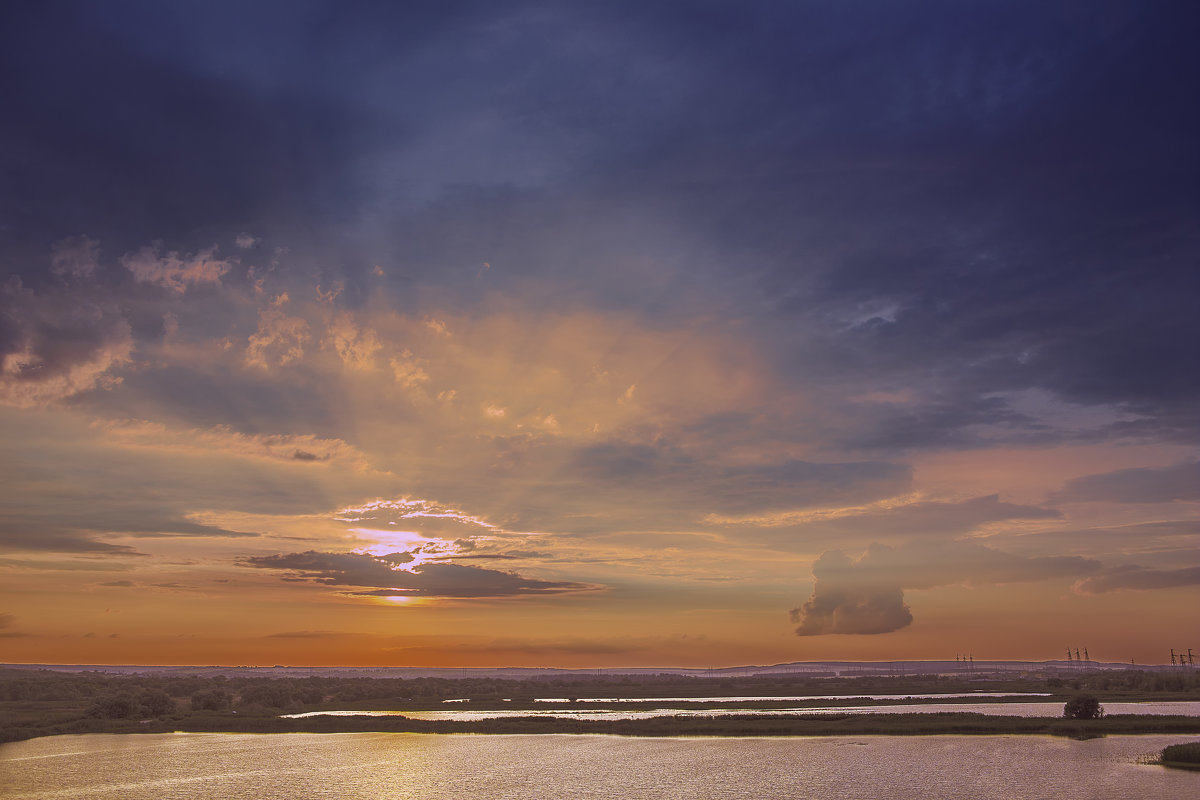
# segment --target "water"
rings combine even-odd
[[[528,736],[394,734],[218,734],[98,735],[48,737],[0,746],[0,795],[7,800],[292,800],[526,800],[544,798],[571,800],[704,800],[869,797],[875,800],[1025,799],[1168,800],[1195,796],[1200,776],[1138,762],[1170,743],[1200,740],[1198,736],[1116,736],[1087,741],[1027,736],[716,738],[645,739],[607,736],[552,735]]]
[[[1063,703],[1013,703],[926,703],[829,707],[682,709],[677,708],[601,709],[530,709],[407,711],[322,711],[283,715],[289,718],[321,716],[403,716],[414,719],[471,721],[530,716],[598,720],[643,719],[666,716],[697,717],[714,717],[748,714],[771,716],[798,714],[813,715],[928,713],[977,713],[992,716],[1040,717],[1062,717]],[[1103,703],[1106,714],[1167,715],[1200,716],[1200,702],[1194,701],[1169,702]]]
[[[567,698],[534,698],[533,703],[620,703],[624,702],[655,703],[683,703],[687,702],[720,703],[741,703],[753,701],[773,701],[792,702],[818,700],[838,700],[861,699],[885,700],[924,699],[945,699],[979,697],[1046,697],[1051,693],[993,692],[974,692],[970,693],[906,694],[867,694],[821,695],[757,696],[630,698],[578,698],[574,700]],[[467,698],[442,701],[446,703],[470,702]]]

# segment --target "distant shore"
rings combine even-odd
[[[402,716],[316,716],[297,719],[232,715],[195,715],[179,720],[102,720],[89,718],[37,730],[9,741],[48,735],[99,733],[132,734],[155,733],[397,733],[497,735],[532,734],[582,734],[645,737],[754,737],[876,735],[1044,735],[1086,739],[1119,734],[1200,734],[1200,717],[1115,715],[1095,720],[993,716],[974,713],[901,714],[789,715],[760,716],[752,713],[716,717],[665,716],[646,719],[586,720],[541,716],[524,716],[469,721],[412,719]]]
[[[1081,690],[1094,691],[1102,703],[1149,701],[1200,701],[1200,676],[1190,673],[1165,676],[1137,671],[1091,675],[1067,685],[1059,679],[964,680],[930,676],[818,679],[790,675],[716,679],[674,675],[638,676],[576,676],[566,679],[325,678],[274,678],[183,675],[112,675],[93,672],[0,669],[0,743],[60,734],[205,732],[243,733],[597,734],[646,737],[687,737],[996,734],[1046,735],[1085,738],[1114,734],[1200,734],[1200,717],[1113,714],[1094,720],[989,715],[964,711],[932,713],[860,713],[853,706],[902,703],[971,702],[984,693],[999,693],[991,702],[1025,702],[1035,692],[1039,702],[1062,703]],[[558,717],[544,712],[580,710],[657,710],[662,716],[634,719]],[[503,710],[505,716],[479,719],[413,719],[405,713],[449,709],[469,711]],[[290,719],[285,714],[337,711],[398,711],[396,716],[311,716]],[[705,709],[722,712],[711,716],[694,713]],[[905,699],[866,699],[880,696]]]
[[[651,737],[670,736],[828,736],[839,735],[1036,734],[1086,738],[1111,734],[1200,734],[1200,717],[1117,715],[1097,720],[1080,721],[1051,718],[1002,717],[972,713],[904,714],[788,715],[763,716],[751,713],[716,717],[674,716],[624,720],[585,720],[540,716],[514,717],[471,721],[410,719],[403,717],[314,717],[290,720],[249,720],[231,725],[225,720],[190,720],[189,731],[238,729],[242,732],[306,732],[310,733],[359,732],[460,733],[489,734],[598,734]]]

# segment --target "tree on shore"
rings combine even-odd
[[[1064,706],[1063,717],[1070,719],[1097,719],[1103,716],[1103,709],[1098,698],[1092,695],[1082,694],[1069,699]]]
[[[192,695],[192,709],[196,711],[201,710],[220,711],[229,709],[232,704],[233,696],[224,690],[218,688],[205,691],[198,691]]]

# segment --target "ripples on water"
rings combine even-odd
[[[396,734],[170,734],[60,736],[0,746],[0,795],[6,800],[99,799],[134,800],[317,800],[525,800],[543,798],[581,800],[728,799],[797,800],[804,798],[869,797],[873,800],[910,799],[1062,798],[1172,800],[1196,795],[1197,775],[1137,762],[1169,743],[1200,740],[1199,736],[1116,736],[1087,741],[1025,736],[841,737],[658,739],[568,735],[508,736]]]

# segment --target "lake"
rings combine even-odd
[[[621,709],[531,709],[404,711],[339,710],[310,712],[282,715],[287,718],[300,718],[316,716],[402,716],[414,719],[475,721],[491,719],[533,716],[590,720],[643,719],[666,716],[689,716],[712,717],[749,714],[767,716],[799,714],[812,715],[932,713],[976,713],[993,716],[1038,717],[1062,717],[1063,704],[1058,702],[927,703],[779,708],[752,707],[707,709],[655,708]],[[1164,715],[1200,716],[1200,702],[1194,701],[1116,702],[1102,704],[1106,714]]]
[[[194,734],[58,736],[0,745],[0,795],[7,800],[184,800],[531,800],[645,800],[671,798],[694,800],[831,798],[836,797],[956,799],[1065,798],[1167,800],[1196,796],[1200,774],[1138,763],[1171,742],[1200,741],[1198,736],[1114,736],[1086,741],[1030,736],[707,738],[654,739],[583,735],[449,735],[364,733],[360,734]]]

